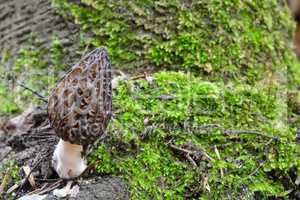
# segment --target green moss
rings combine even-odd
[[[13,58],[6,49],[2,53],[3,57],[0,63],[0,71],[2,78],[0,82],[0,98],[3,102],[0,106],[0,115],[12,114],[21,111],[29,102],[38,104],[42,103],[31,92],[19,86],[19,83],[23,83],[28,87],[38,92],[42,95],[47,97],[51,88],[59,78],[62,72],[66,70],[66,65],[64,62],[64,50],[59,40],[55,35],[53,37],[50,49],[45,48],[33,37],[27,44],[20,48],[20,49]]]
[[[161,69],[190,70],[207,80],[217,80],[245,82],[255,85],[259,81],[280,82],[278,74],[287,74],[289,83],[295,89],[299,83],[297,76],[299,67],[291,49],[291,41],[293,26],[285,5],[284,1],[277,2],[272,0],[264,1],[222,1],[212,0],[208,2],[192,1],[188,2],[180,1],[123,1],[113,2],[84,0],[79,4],[69,3],[65,0],[53,0],[53,4],[61,14],[81,26],[81,36],[80,47],[75,51],[81,53],[86,46],[91,48],[103,45],[108,46],[111,59],[115,68],[134,72],[152,68]],[[64,61],[65,50],[61,44],[55,35],[50,49],[41,48],[39,42],[34,40],[21,49],[19,53],[9,65],[13,67],[13,71],[9,72],[10,77],[20,77],[24,71],[29,71],[24,78],[29,86],[46,95],[49,91],[48,87],[54,84],[61,71],[64,71],[67,67]],[[2,63],[6,63],[10,55],[5,49],[2,53]],[[22,95],[20,102],[28,102]],[[31,97],[29,93],[25,92],[25,96]],[[9,80],[8,76],[3,80]]]
[[[75,51],[81,53],[86,46],[92,48],[107,45],[114,68],[136,73],[147,69],[183,71],[179,72],[162,71],[155,74],[153,84],[144,80],[123,82],[114,92],[113,102],[115,114],[109,128],[109,136],[103,144],[96,149],[89,159],[91,163],[96,163],[96,169],[101,174],[122,176],[130,184],[131,199],[241,199],[291,198],[293,192],[300,192],[295,183],[299,170],[300,150],[294,138],[296,130],[300,123],[298,115],[299,95],[297,89],[300,83],[300,68],[291,47],[293,25],[283,0],[249,1],[226,0],[194,1],[168,0],[148,1],[100,1],[82,0],[80,4],[70,3],[66,0],[53,0],[53,4],[61,14],[81,27],[80,36],[80,47]],[[20,76],[25,70],[35,75],[24,78],[29,86],[47,96],[48,86],[52,86],[57,79],[61,71],[65,71],[64,56],[65,49],[55,35],[50,49],[42,49],[36,41],[22,48],[17,56],[10,59],[9,51],[3,51],[0,72],[6,72],[4,80]],[[22,105],[32,100],[32,94],[20,91],[15,98],[9,95],[10,87],[2,83],[0,87],[1,112],[17,112]],[[194,164],[182,152],[174,150],[169,144],[198,152],[193,158]],[[11,60],[13,68],[8,72],[6,63]],[[293,126],[288,127],[287,118],[293,118]]]
[[[94,35],[85,39],[85,43],[95,46],[104,45],[108,47],[113,63],[115,67],[129,70],[144,69],[150,65],[166,69],[187,69],[195,71],[199,74],[207,74],[206,78],[212,79],[229,78],[251,82],[263,79],[265,73],[271,74],[289,65],[296,65],[296,58],[289,58],[288,62],[283,58],[287,53],[291,55],[292,24],[284,1],[227,1],[211,0],[206,2],[192,1],[187,2],[178,0],[174,1],[169,0],[151,1],[120,1],[116,2],[83,0],[80,5],[71,3],[66,0],[53,0],[54,5],[62,15],[69,18],[82,27],[82,32]]]
[[[244,84],[231,86],[220,83],[210,83],[195,77],[191,74],[171,72],[161,72],[155,74],[153,84],[143,80],[126,82],[120,85],[114,94],[113,102],[117,113],[116,117],[110,124],[110,139],[100,146],[90,158],[91,162],[98,161],[97,168],[99,173],[119,175],[127,179],[131,187],[131,199],[183,199],[188,196],[195,198],[200,196],[207,199],[221,199],[229,193],[232,198],[251,196],[258,193],[264,197],[286,197],[288,188],[281,182],[270,177],[271,172],[278,171],[278,176],[285,176],[294,168],[299,169],[299,149],[294,141],[293,133],[289,131],[284,119],[277,112],[282,108],[281,99],[277,99],[279,90],[266,86],[258,89]],[[171,142],[178,147],[187,148],[189,144],[207,153],[211,159],[211,161],[204,156],[195,160],[197,167],[193,166],[180,152],[173,151],[167,146]],[[244,134],[225,134],[226,130],[244,130]],[[163,95],[172,95],[171,99],[162,101]],[[258,132],[246,134],[250,129]]]
[[[2,163],[1,162],[0,169],[0,180],[3,180],[4,176],[6,176],[6,173],[9,172],[8,178],[7,185],[11,185],[11,184],[21,180],[20,171],[20,167],[14,162],[16,161],[11,160],[10,161],[6,161]]]
[[[5,113],[15,113],[21,110],[17,103],[15,101],[13,94],[10,93],[7,86],[6,85],[0,84],[0,97],[1,101],[0,108],[0,114]]]

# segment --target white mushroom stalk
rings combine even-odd
[[[55,149],[52,159],[53,167],[61,178],[67,179],[77,177],[87,168],[86,160],[82,156],[86,153],[82,151],[103,136],[111,116],[112,104],[111,66],[108,57],[107,52],[105,48],[98,48],[87,55],[68,72],[64,76],[53,90],[49,98],[48,105],[48,113],[50,124],[60,139]]]
[[[69,142],[60,139],[59,142],[56,147],[52,158],[52,165],[60,177],[65,179],[77,177],[82,174],[87,167],[86,161],[82,156],[83,151],[83,147],[82,145],[72,144]]]

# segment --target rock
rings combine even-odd
[[[106,178],[97,177],[97,178],[89,180],[85,180],[81,183],[79,183],[79,191],[76,196],[77,197],[69,197],[65,199],[80,200],[125,200],[129,199],[128,190],[126,186],[123,181],[119,178],[115,177],[104,177]],[[44,200],[55,200],[60,199],[52,194],[47,196]]]

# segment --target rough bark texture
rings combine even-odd
[[[66,22],[63,18],[59,16],[51,6],[51,0],[0,0],[0,49],[8,49],[11,53],[17,52],[21,45],[26,44],[32,35],[37,38],[41,43],[44,47],[48,47],[54,34],[58,36],[62,43],[66,47],[76,45],[76,41],[78,41],[78,29],[76,25]]]

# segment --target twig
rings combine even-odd
[[[38,194],[38,193],[44,191],[42,190],[46,190],[45,189],[48,185],[48,183],[45,183],[42,187],[28,193],[25,195],[29,195]]]
[[[180,147],[178,147],[172,144],[168,144],[168,146],[174,149],[182,152],[188,154],[194,154],[194,152],[186,149],[184,149]]]
[[[214,150],[216,154],[218,159],[221,160],[221,158],[218,150],[215,144],[214,146]],[[224,175],[223,168],[220,168],[221,179],[222,177],[223,179]]]
[[[208,181],[208,176],[205,176],[203,182],[203,186],[209,193],[211,191],[210,188]]]
[[[197,167],[197,166],[196,162],[192,159],[190,155],[195,153],[186,149],[184,149],[180,147],[178,147],[172,144],[168,144],[169,147],[178,151],[180,151],[184,153],[184,155],[192,164],[193,165]]]
[[[61,184],[63,180],[62,179],[54,183],[49,187],[45,189],[45,190],[38,193],[39,194],[43,194],[53,190],[60,186],[60,184]]]
[[[245,134],[249,134],[262,136],[268,138],[273,138],[271,139],[276,140],[279,138],[272,136],[266,135],[260,132],[252,130],[223,130],[222,133],[228,135],[232,135]]]
[[[195,161],[193,160],[189,154],[186,155],[186,156],[189,161],[196,167],[197,167],[197,165]]]
[[[28,177],[29,177],[28,180],[30,184],[33,188],[36,188],[36,184],[34,176],[32,174],[28,174],[32,171],[31,170],[29,165],[26,165],[22,167],[23,170]]]
[[[147,74],[146,76],[146,73],[138,75],[137,75],[130,78],[129,80],[135,80],[139,79],[146,78]]]
[[[27,195],[38,194],[40,195],[46,193],[55,189],[58,187],[59,187],[63,180],[61,179],[59,180],[48,187],[49,184],[47,183],[42,186],[42,187],[31,192],[27,193]]]
[[[25,180],[25,178],[23,179],[20,181],[19,181],[9,188],[6,193],[9,194],[16,190],[20,185],[23,180]]]
[[[5,172],[5,173],[4,177],[0,186],[0,196],[4,191],[5,189],[8,184],[11,177],[11,174],[12,168],[9,167]]]
[[[195,166],[197,166],[196,162],[194,160],[191,156],[197,157],[197,153],[200,153],[197,151],[193,151],[182,148],[174,145],[169,141],[166,145],[171,148],[178,151],[182,152],[187,159]],[[212,160],[212,159],[207,153],[202,150],[200,150],[202,156],[203,154],[208,160]]]
[[[273,138],[272,138],[264,145],[267,146],[273,141]]]
[[[36,91],[35,91],[27,86],[23,83],[17,81],[17,84],[21,87],[25,89],[30,91],[32,93],[38,97],[38,99],[39,99],[45,102],[46,103],[48,103],[47,98],[43,96]]]

